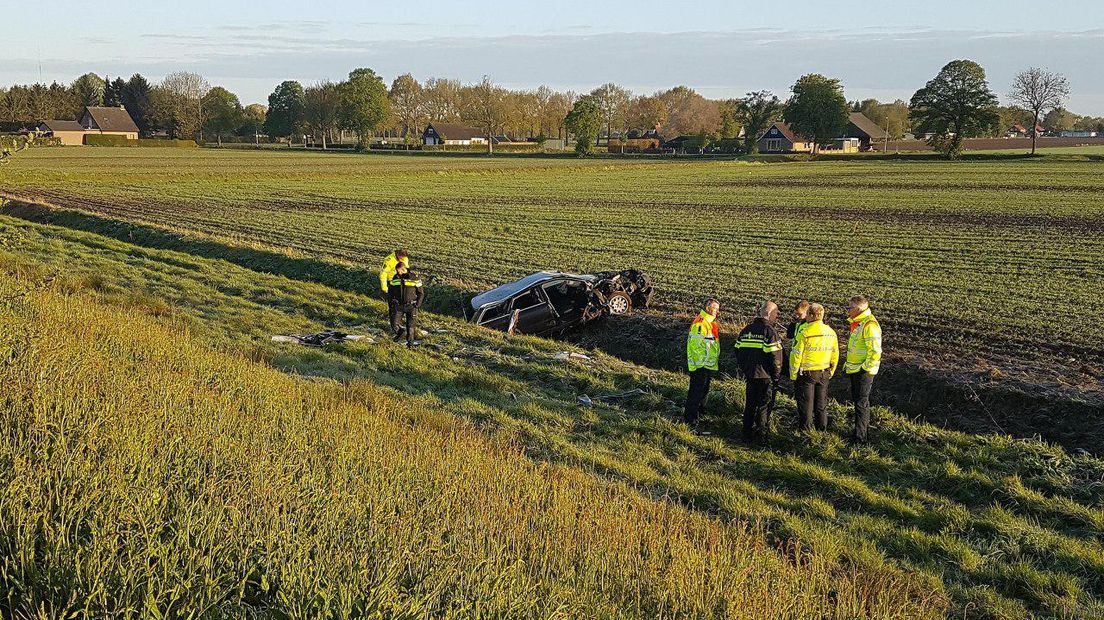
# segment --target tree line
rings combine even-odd
[[[140,74],[112,79],[88,73],[67,84],[34,84],[0,88],[0,122],[11,128],[47,119],[75,119],[85,105],[125,106],[144,135],[162,131],[175,138],[190,138],[263,135],[278,139],[308,135],[326,145],[350,131],[362,147],[373,136],[382,135],[414,143],[428,122],[458,122],[478,127],[488,136],[506,135],[518,139],[575,136],[577,149],[583,154],[610,137],[633,139],[657,127],[665,137],[693,135],[692,146],[704,149],[713,142],[743,140],[743,150],[754,151],[756,138],[776,120],[785,120],[795,132],[821,145],[843,133],[849,111],[862,112],[895,140],[910,132],[928,137],[949,155],[960,151],[962,138],[999,136],[1016,123],[1030,129],[1040,123],[1052,130],[1080,129],[1104,131],[1104,118],[1075,115],[1061,106],[1069,90],[1061,75],[1033,68],[1019,74],[1008,97],[1014,105],[1000,106],[979,64],[962,59],[949,64],[908,101],[846,100],[841,81],[814,73],[800,77],[785,101],[769,91],[753,91],[738,99],[708,99],[688,86],[679,86],[649,94],[638,94],[611,81],[585,93],[555,90],[547,86],[526,90],[507,89],[486,78],[473,84],[445,78],[430,78],[422,83],[409,74],[398,75],[389,85],[370,68],[356,68],[341,82],[322,81],[306,86],[290,79],[277,85],[266,104],[243,105],[234,93],[191,72],[176,72],[153,84]]]

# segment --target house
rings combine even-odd
[[[777,121],[770,126],[758,139],[756,144],[760,153],[777,153],[812,152],[813,144],[808,139],[794,134],[785,122]]]
[[[137,140],[139,131],[134,121],[123,106],[113,107],[104,107],[90,106],[85,108],[79,123],[86,132],[114,135],[123,135],[128,139]]]
[[[1024,125],[1019,123],[1015,123],[1008,130],[1005,135],[1006,138],[1020,138],[1031,137],[1029,130]],[[1041,136],[1045,134],[1044,128],[1040,125],[1036,125],[1036,131],[1037,135]]]
[[[849,116],[849,122],[841,138],[858,138],[858,151],[868,151],[872,149],[872,144],[884,143],[888,136],[886,131],[860,112],[851,112]]]
[[[83,145],[83,136],[87,133],[82,125],[78,121],[60,120],[47,120],[41,122],[35,129],[48,137],[58,138],[63,145]]]
[[[466,145],[487,144],[486,134],[479,128],[449,123],[429,123],[422,134],[423,145]]]

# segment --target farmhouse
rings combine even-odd
[[[776,153],[811,152],[813,145],[807,138],[796,136],[785,122],[777,121],[770,126],[757,140],[757,145],[759,153]]]
[[[87,132],[114,135],[122,135],[129,139],[137,140],[139,131],[134,121],[124,107],[100,107],[90,106],[85,108],[80,120],[80,124]]]
[[[464,145],[487,144],[486,135],[481,129],[460,124],[442,123],[429,123],[423,133],[423,144],[428,145]]]
[[[879,126],[860,112],[853,112],[849,114],[849,122],[846,129],[841,137],[847,139],[858,139],[858,150],[865,151],[871,150],[871,144],[881,142],[887,139],[887,131]]]
[[[83,145],[83,137],[86,132],[79,122],[66,120],[47,120],[41,122],[35,129],[48,137],[58,138],[63,145]]]
[[[84,136],[90,134],[122,135],[131,140],[137,140],[139,131],[129,113],[122,107],[100,107],[90,106],[85,108],[79,121],[61,120],[47,120],[40,123],[36,129],[50,137],[59,138],[63,145],[80,145],[84,143]]]

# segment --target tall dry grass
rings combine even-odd
[[[725,523],[566,467],[535,463],[511,446],[487,437],[456,418],[396,397],[367,382],[340,383],[293,378],[256,363],[203,347],[185,332],[135,312],[103,307],[81,295],[65,295],[6,276],[0,279],[0,434],[0,609],[5,617],[242,617],[779,618],[940,617],[945,600],[896,571],[860,573],[793,546],[776,550],[754,527]]]

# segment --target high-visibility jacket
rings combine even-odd
[[[693,371],[702,368],[716,371],[719,367],[719,354],[720,350],[719,331],[715,321],[715,317],[703,310],[691,323],[687,340],[687,358],[688,370]]]
[[[389,284],[390,280],[396,275],[396,268],[400,261],[393,252],[385,258],[379,276],[381,290],[385,293],[388,292]],[[402,260],[403,265],[409,267],[409,257],[404,257]]]
[[[807,322],[798,329],[789,358],[789,372],[791,380],[796,380],[801,372],[828,370],[830,375],[834,374],[838,364],[839,354],[838,337],[835,331],[821,320]]]
[[[746,379],[769,379],[777,381],[781,374],[782,358],[782,341],[776,329],[764,318],[756,318],[753,322],[745,327],[740,333],[736,343],[737,361]]]
[[[420,307],[424,299],[424,292],[422,280],[412,273],[409,272],[405,274],[397,275],[389,281],[390,288],[388,294],[389,299],[406,308],[413,307],[415,308]]]
[[[882,351],[882,332],[878,322],[868,308],[851,320],[845,367],[845,374],[852,374],[863,371],[873,375],[878,373]]]

